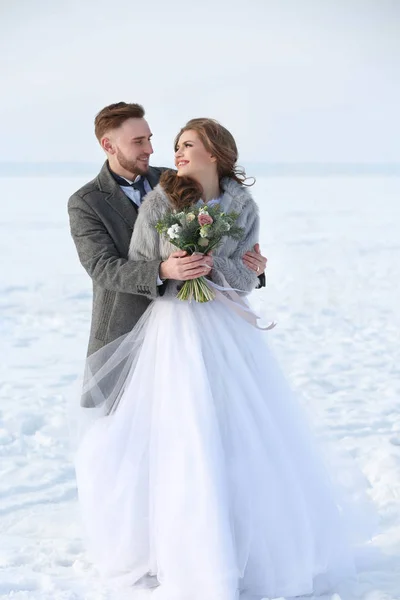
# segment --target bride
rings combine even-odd
[[[266,334],[243,317],[246,313],[220,293],[215,300],[203,304],[177,300],[180,281],[170,280],[165,295],[156,299],[132,331],[88,358],[83,392],[94,400],[96,417],[85,429],[78,448],[76,466],[80,501],[90,554],[102,575],[124,586],[154,588],[151,595],[160,600],[225,600],[288,597],[337,590],[338,583],[355,577],[352,537],[344,507],[321,461],[295,399],[265,341]],[[237,149],[233,136],[212,119],[193,119],[179,133],[174,144],[177,173],[168,171],[142,204],[131,241],[129,258],[135,260],[163,259],[160,275],[163,280],[172,277],[170,254],[177,249],[159,235],[154,227],[167,211],[199,203],[220,203],[222,211],[239,213],[237,224],[246,232],[239,242],[226,237],[206,262],[213,265],[208,277],[217,284],[249,293],[257,285],[257,274],[242,263],[242,255],[258,241],[259,211],[245,184],[245,175],[236,167]]]

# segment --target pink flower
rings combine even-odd
[[[200,213],[198,216],[198,221],[200,225],[200,226],[209,225],[213,223],[213,218],[208,214],[204,213]]]

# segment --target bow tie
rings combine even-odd
[[[144,179],[143,177],[139,177],[141,178],[137,181],[130,184],[134,189],[139,191],[140,193],[140,200],[142,201],[143,198],[146,194],[147,193],[144,186]]]
[[[139,180],[131,183],[122,177],[121,177],[115,173],[112,173],[112,174],[114,178],[120,186],[129,187],[131,187],[140,192],[140,200],[144,199],[143,198],[147,193],[144,186],[144,177],[141,176]]]

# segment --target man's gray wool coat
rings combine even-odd
[[[157,287],[157,280],[161,259],[156,257],[150,261],[135,262],[128,260],[129,244],[138,213],[137,207],[123,192],[110,173],[106,162],[97,177],[72,195],[68,203],[71,233],[77,249],[80,261],[92,279],[93,289],[93,306],[88,351],[89,355],[132,329],[153,299],[163,293],[165,286]],[[150,167],[146,177],[152,189],[158,184],[163,168]]]

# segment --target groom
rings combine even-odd
[[[93,303],[88,355],[131,330],[154,298],[163,294],[169,278],[184,281],[207,274],[212,267],[212,257],[188,256],[182,251],[175,252],[165,261],[127,261],[130,240],[140,204],[144,196],[157,185],[164,168],[149,166],[149,159],[153,151],[151,140],[152,134],[144,117],[145,111],[140,105],[121,102],[104,107],[95,118],[95,135],[107,155],[107,160],[96,178],[82,187],[70,197],[68,205],[71,232],[80,260],[93,282]],[[260,255],[258,243],[253,252],[249,252],[242,258],[245,265],[260,274],[260,287],[265,285],[264,271],[267,259]]]

